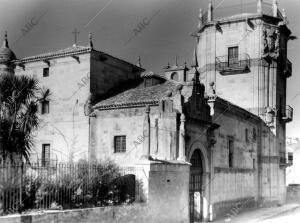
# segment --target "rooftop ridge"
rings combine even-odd
[[[158,105],[160,100],[156,99],[157,100],[153,99],[152,100],[148,100],[132,101],[122,103],[108,104],[99,104],[101,105],[96,104],[93,109],[102,110],[118,109],[125,108],[138,107],[142,107],[146,105],[156,106]]]
[[[75,55],[88,53],[95,52],[103,54],[104,56],[108,56],[114,59],[124,62],[124,63],[132,66],[139,69],[140,71],[144,71],[144,69],[135,65],[135,64],[129,62],[123,59],[118,58],[107,53],[97,50],[96,50],[91,46],[83,46],[75,45],[77,46],[72,46],[67,48],[61,49],[54,51],[47,52],[35,55],[22,58],[13,60],[14,63],[19,64],[30,62],[40,61],[45,60],[53,59],[67,56],[71,56]]]
[[[90,47],[84,46],[80,46],[76,45],[78,46],[74,46],[63,49],[58,50],[54,51],[47,52],[35,55],[26,57],[19,59],[18,59],[13,62],[29,62],[42,60],[55,58],[72,55],[77,54],[88,53],[92,51],[92,48]]]

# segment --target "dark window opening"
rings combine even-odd
[[[229,167],[233,167],[234,150],[233,143],[234,143],[232,138],[231,137],[228,141],[228,152],[229,150],[228,161]]]
[[[253,140],[256,141],[256,130],[257,129],[253,128],[253,134],[252,132],[253,136]]]
[[[49,101],[46,101],[46,100],[42,102],[42,109],[41,113],[44,114],[48,114],[49,112]]]
[[[238,63],[238,58],[239,54],[238,50],[239,51],[237,46],[235,47],[229,47],[228,50],[228,66],[233,65],[237,65]]]
[[[117,153],[121,153],[126,152],[126,136],[115,136],[114,139],[114,152]]]
[[[41,165],[44,166],[48,166],[50,163],[50,144],[43,144],[42,147],[42,154]]]
[[[43,68],[43,77],[48,77],[49,75],[49,68],[47,67],[45,68]]]
[[[245,140],[247,144],[249,141],[248,133],[248,129],[246,127],[245,132]]]

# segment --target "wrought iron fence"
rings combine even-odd
[[[74,164],[68,163],[60,163],[55,166],[43,166],[39,163],[25,164],[14,164],[5,162],[0,164],[0,215],[5,214],[35,209],[41,210],[46,209],[67,209],[91,207],[115,205],[125,203],[131,203],[135,201],[141,201],[142,194],[141,185],[136,179],[136,175],[138,170],[134,167],[118,167],[110,161],[103,164],[98,164],[78,163]]]

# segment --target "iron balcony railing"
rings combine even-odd
[[[293,165],[293,153],[292,152],[288,152],[288,163],[289,165]]]
[[[285,109],[284,113],[282,117],[283,120],[285,120],[285,122],[291,122],[293,119],[293,108],[291,106],[287,105]]]
[[[215,7],[213,10],[213,20],[217,20],[235,15],[245,13],[257,13],[257,0],[248,0],[248,2],[240,2],[242,1],[237,2],[236,0],[226,0],[221,6],[217,8]],[[262,2],[262,14],[265,15],[274,17],[273,16],[273,8],[272,3]],[[205,11],[202,16],[202,24],[205,25],[208,23],[208,15],[207,11]],[[285,19],[280,11],[281,10],[277,10],[277,17],[281,19]]]
[[[35,164],[40,166],[41,167],[49,168],[50,167],[56,167],[58,163],[58,159],[56,154],[54,153],[50,153],[47,157],[41,158],[43,157],[39,154],[37,153],[33,153],[30,155],[30,159],[31,163],[35,163]]]
[[[285,61],[284,73],[286,78],[293,76],[292,75],[292,64],[287,58]]]
[[[251,61],[249,55],[247,54],[239,54],[238,57],[236,57],[232,58],[227,55],[225,56],[216,57],[216,70],[218,70],[219,71],[221,75],[227,75],[241,73],[245,73],[250,72]]]

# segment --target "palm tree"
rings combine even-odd
[[[0,76],[0,133],[2,144],[0,148],[1,152],[0,157],[3,161],[7,159],[13,162],[15,160],[21,159],[29,162],[29,157],[33,142],[32,132],[37,129],[39,124],[38,111],[38,104],[49,97],[49,90],[42,89],[38,86],[38,82],[35,78],[23,75],[4,74]]]

